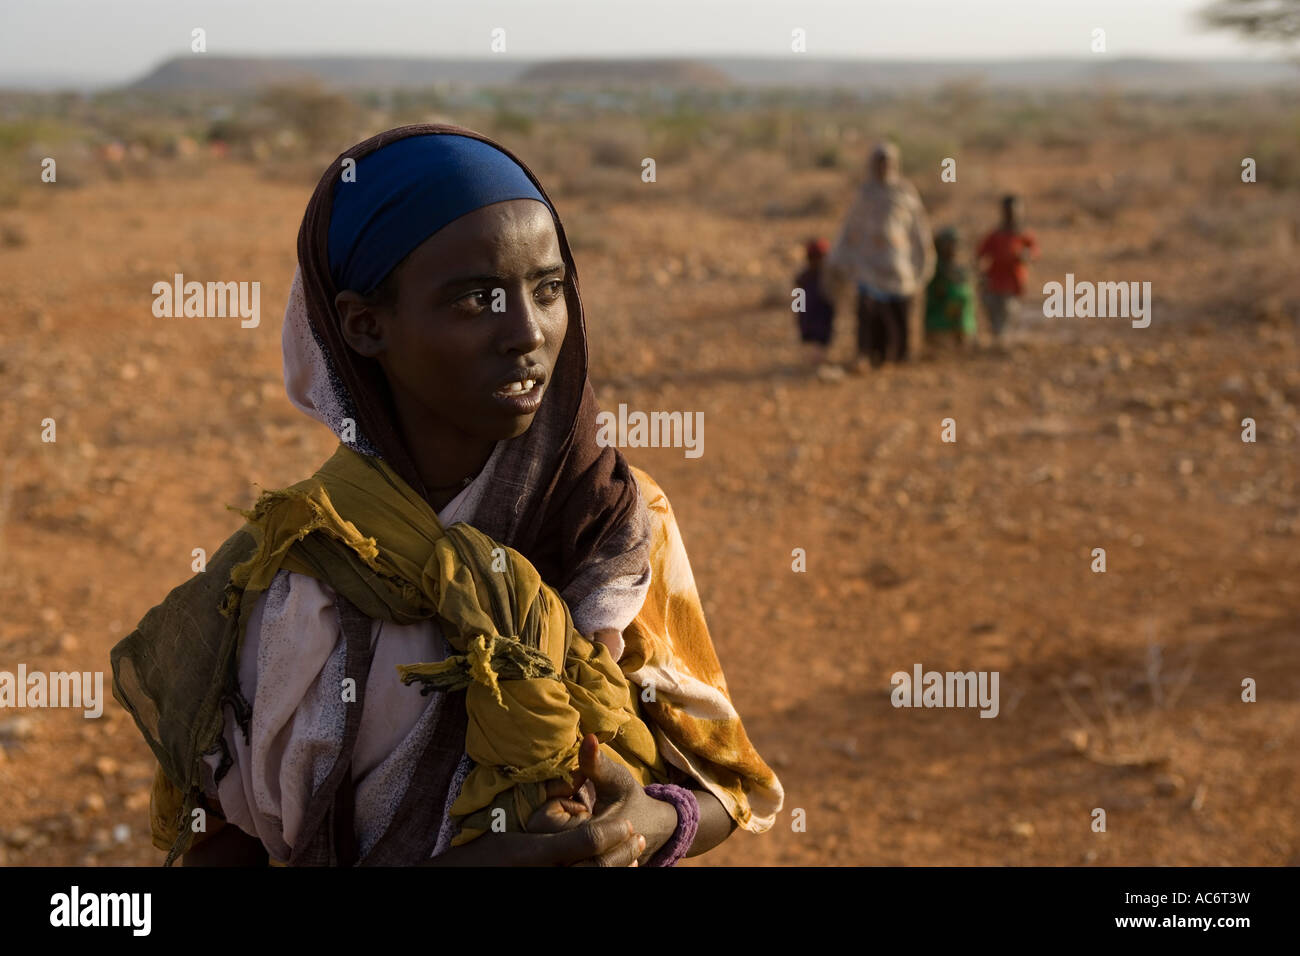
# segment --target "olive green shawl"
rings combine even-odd
[[[180,836],[167,857],[168,865],[190,844],[189,819],[199,800],[202,756],[223,748],[224,704],[229,703],[246,733],[251,709],[238,690],[237,661],[247,619],[257,600],[281,569],[310,575],[330,585],[370,618],[404,624],[435,618],[456,653],[446,661],[402,668],[402,680],[444,690],[465,688],[469,723],[465,750],[476,763],[451,811],[461,822],[459,843],[483,833],[493,808],[506,808],[507,829],[518,829],[543,799],[541,782],[575,770],[581,735],[596,732],[608,754],[625,763],[644,784],[667,777],[650,731],[638,716],[636,699],[605,647],[576,634],[567,606],[522,555],[462,523],[443,529],[430,505],[380,459],[363,456],[342,445],[312,478],[286,489],[265,493],[245,516],[249,520],[212,558],[205,571],[176,589],[112,650],[113,695],[133,716],[169,780],[186,795],[177,817]]]

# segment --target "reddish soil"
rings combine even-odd
[[[668,449],[627,451],[664,486],[676,510],[731,691],[752,738],[786,785],[786,809],[766,836],[739,834],[700,862],[734,864],[1300,864],[1296,761],[1300,715],[1300,508],[1296,452],[1300,383],[1295,266],[1298,195],[1234,182],[1238,146],[1207,140],[1079,155],[1043,147],[963,164],[961,185],[920,184],[937,223],[989,226],[997,191],[1018,184],[1045,252],[1033,279],[1151,280],[1155,297],[1152,326],[1134,330],[1125,319],[1023,319],[1005,349],[938,357],[828,383],[801,368],[788,301],[800,243],[812,232],[833,233],[850,184],[847,172],[815,169],[788,178],[792,196],[821,188],[834,200],[826,214],[764,218],[727,193],[647,192],[644,199],[585,196],[576,182],[558,196],[581,268],[596,383],[603,406],[705,412],[703,457]],[[192,548],[216,549],[258,490],[300,480],[332,451],[332,435],[291,408],[281,388],[279,329],[308,185],[221,163],[186,174],[29,191],[5,219],[21,225],[22,241],[0,249],[4,462],[0,464],[0,668],[108,670],[108,649],[170,588],[189,576]],[[99,721],[61,710],[0,711],[0,864],[158,864],[146,816],[153,760],[130,720],[110,698]],[[262,325],[253,330],[222,319],[154,319],[150,286],[178,271],[190,278],[261,280]],[[928,670],[998,670],[1002,709],[995,720],[965,709],[894,709],[889,675],[919,662]],[[838,317],[836,358],[850,355],[851,319]],[[57,419],[57,442],[40,442],[43,418]],[[1258,442],[1241,441],[1243,417],[1257,421]],[[940,441],[942,419],[955,419],[957,442]],[[1093,548],[1106,549],[1106,573],[1091,571]],[[1257,703],[1242,702],[1244,678],[1257,682]],[[794,548],[806,549],[807,572],[792,571]],[[1093,808],[1106,810],[1106,832],[1092,831]]]

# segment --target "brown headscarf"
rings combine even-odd
[[[477,529],[523,553],[572,608],[611,577],[648,567],[648,516],[625,458],[613,447],[600,447],[595,440],[598,408],[588,377],[587,341],[577,271],[563,226],[555,214],[555,227],[568,278],[565,284],[570,324],[544,399],[527,433],[506,442],[474,519]],[[338,293],[329,266],[328,238],[333,195],[346,159],[356,160],[406,137],[445,133],[477,139],[500,150],[522,168],[554,211],[554,205],[535,175],[513,153],[479,133],[453,125],[423,124],[400,127],[378,134],[345,151],[325,171],[309,203],[298,235],[298,255],[311,329],[351,402],[358,428],[366,443],[415,489],[429,498],[400,434],[387,382],[378,363],[352,350],[344,340],[335,300]]]

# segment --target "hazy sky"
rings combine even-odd
[[[137,77],[171,55],[190,55],[191,29],[205,28],[208,54],[314,53],[488,56],[492,28],[505,28],[508,56],[526,58],[715,54],[789,55],[792,28],[807,30],[808,56],[962,59],[1088,55],[1092,29],[1105,28],[1109,56],[1204,57],[1275,56],[1277,51],[1240,41],[1232,34],[1204,31],[1192,17],[1206,0],[458,0],[0,0],[0,79],[36,81],[51,78],[117,82]]]

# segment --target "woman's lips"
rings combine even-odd
[[[534,379],[512,382],[492,392],[494,400],[516,415],[527,415],[535,413],[540,406],[545,383]]]

